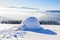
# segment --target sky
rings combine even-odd
[[[44,14],[43,13],[40,13],[39,11],[46,11],[46,10],[60,10],[60,0],[0,0],[0,15],[1,17],[5,17],[9,19],[20,20],[20,19],[24,19],[24,18],[29,17],[32,15],[32,16],[34,15],[35,17],[39,18],[47,15]],[[34,12],[23,12],[28,10],[28,11],[34,11]],[[36,10],[39,12],[36,12]],[[21,9],[21,8],[23,8]],[[22,10],[22,9],[24,9]],[[28,9],[29,9],[29,10]]]
[[[60,10],[60,0],[0,0],[0,7],[12,7],[10,6],[17,7],[25,7],[32,8],[36,8],[40,10]]]

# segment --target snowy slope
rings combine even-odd
[[[60,40],[59,37],[60,39],[60,25],[41,25],[43,28],[52,30],[53,31],[57,33],[57,35],[50,35],[38,33],[30,32],[28,30],[24,36],[24,38],[23,38],[20,36],[19,36],[16,38],[12,36],[10,36],[12,37],[7,39],[7,38],[0,38],[0,40]],[[20,26],[20,24],[13,24],[15,25],[11,24],[0,24],[0,30],[7,30],[15,26]],[[11,33],[12,33],[12,32],[11,31]],[[1,34],[0,36],[1,37]]]

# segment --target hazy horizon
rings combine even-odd
[[[22,7],[35,8],[41,10],[60,10],[60,0],[0,0],[0,7]]]

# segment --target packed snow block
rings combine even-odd
[[[30,17],[28,18],[22,23],[23,25],[22,24],[23,31],[29,31],[39,33],[47,34],[51,35],[55,35],[58,34],[48,29],[45,29],[41,27],[39,21],[34,17]]]

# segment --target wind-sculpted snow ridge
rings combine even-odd
[[[22,24],[23,31],[31,31],[32,32],[45,34],[50,35],[54,35],[58,34],[53,31],[48,29],[43,29],[45,28],[41,27],[39,21],[34,17],[30,17],[28,18],[22,23],[23,25]]]
[[[23,29],[19,27],[14,27],[8,30],[4,30],[0,32],[0,40],[8,39],[13,38],[15,38],[16,39],[21,37],[24,38],[24,36],[26,33],[26,32],[21,30]]]

